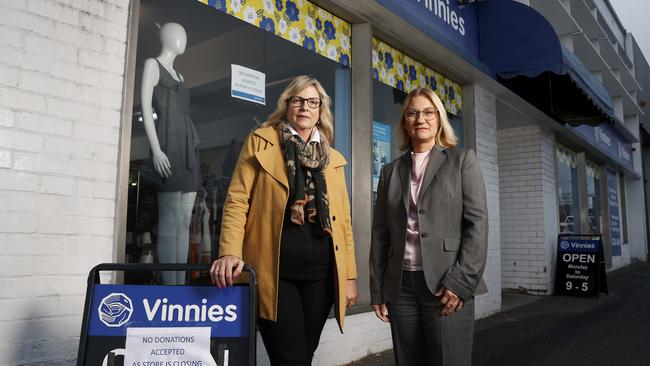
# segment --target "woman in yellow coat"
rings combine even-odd
[[[242,270],[245,261],[255,268],[258,279],[258,325],[272,365],[310,365],[328,314],[333,303],[340,330],[343,330],[345,309],[356,302],[357,297],[355,256],[348,196],[344,173],[345,158],[330,146],[333,136],[333,124],[329,97],[316,79],[300,75],[290,83],[280,96],[276,109],[262,126],[247,137],[239,157],[229,188],[223,211],[218,260],[214,261],[211,270],[212,281],[219,287],[230,286]]]

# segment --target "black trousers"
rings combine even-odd
[[[318,345],[321,334],[334,300],[334,288],[331,276],[325,279],[312,281],[279,280],[277,318],[275,322],[263,319],[258,319],[258,327],[272,366],[303,366],[310,365],[315,351]]]
[[[474,329],[474,298],[467,300],[462,309],[447,316],[440,316],[442,308],[439,297],[434,296],[428,288],[422,271],[403,271],[401,292],[397,301],[387,303],[389,314],[396,365],[401,366],[471,366]]]

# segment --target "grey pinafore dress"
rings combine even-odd
[[[196,192],[200,186],[200,168],[198,147],[199,143],[198,133],[190,117],[189,111],[190,93],[183,83],[174,79],[164,66],[156,58],[159,68],[159,83],[154,87],[153,98],[153,106],[157,114],[158,121],[156,127],[161,149],[166,154],[171,166],[171,176],[165,179],[156,174],[152,174],[152,184],[160,191]],[[179,81],[181,76],[177,75]]]

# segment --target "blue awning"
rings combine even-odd
[[[562,47],[554,30],[547,20],[533,8],[511,0],[492,0],[479,3],[480,54],[482,61],[492,70],[499,81],[535,106],[560,122],[575,125],[585,124],[594,126],[604,123],[621,123],[614,113],[612,98],[602,83],[592,75],[573,53]]]

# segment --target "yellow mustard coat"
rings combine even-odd
[[[277,316],[277,306],[280,244],[282,228],[289,191],[287,171],[278,130],[271,127],[256,129],[246,139],[233,174],[223,209],[219,250],[219,256],[232,255],[241,258],[248,264],[252,265],[256,271],[258,283],[258,316],[264,319],[275,320]],[[331,148],[329,165],[324,171],[329,201],[329,208],[332,227],[332,242],[335,259],[336,280],[335,285],[335,314],[341,331],[343,331],[346,301],[346,280],[356,278],[355,255],[349,204],[344,172],[345,158],[338,152]]]

